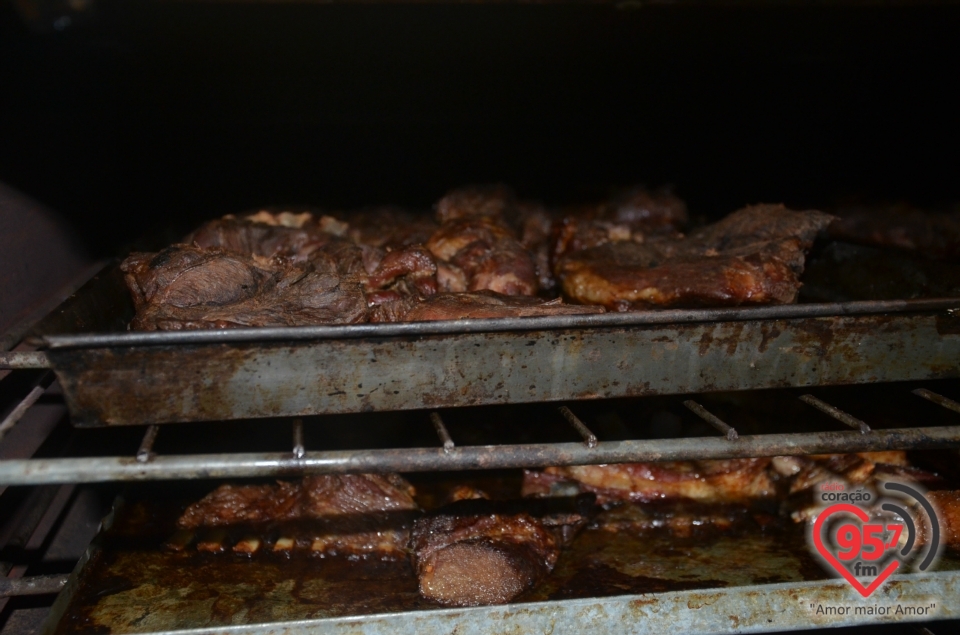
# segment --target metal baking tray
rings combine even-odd
[[[704,530],[682,538],[666,531],[618,532],[587,528],[563,553],[553,573],[510,605],[445,610],[418,597],[416,576],[406,560],[384,562],[315,557],[301,551],[283,557],[261,554],[251,557],[164,551],[160,546],[171,530],[179,508],[163,508],[171,493],[169,488],[119,505],[57,599],[43,635],[100,633],[282,635],[297,633],[551,633],[734,633],[959,618],[960,608],[951,599],[960,595],[960,560],[956,553],[945,552],[933,572],[895,576],[868,599],[862,598],[848,583],[827,576],[807,550],[803,528],[787,523],[762,530],[747,526],[723,532]],[[897,605],[927,609],[923,614],[894,611]],[[855,607],[891,607],[885,615]],[[843,614],[817,607],[848,607]]]
[[[951,378],[960,376],[960,298],[815,303],[765,307],[655,311],[592,315],[389,324],[163,332],[127,332],[134,309],[116,264],[102,271],[37,326],[32,341],[45,351],[5,355],[8,367],[52,367],[61,383],[75,426],[125,425],[311,415],[755,389]]]

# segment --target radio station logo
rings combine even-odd
[[[935,510],[922,492],[912,486],[894,482],[885,482],[882,486],[886,498],[878,500],[875,494],[864,488],[849,491],[844,483],[824,483],[817,492],[818,503],[827,505],[817,516],[812,525],[810,538],[812,546],[826,568],[839,574],[865,598],[871,596],[893,573],[914,567],[921,572],[932,566],[939,552],[940,526]]]

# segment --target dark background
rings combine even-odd
[[[95,255],[113,254],[142,232],[165,226],[188,228],[207,217],[272,203],[311,203],[339,209],[386,201],[426,208],[450,187],[471,182],[506,181],[524,195],[557,204],[601,196],[613,185],[673,183],[695,213],[715,216],[758,201],[820,206],[850,195],[934,205],[960,200],[960,89],[960,7],[678,7],[414,5],[408,6],[136,2],[100,2],[94,17],[72,29],[39,33],[26,27],[9,4],[0,2],[0,179],[64,213]]]

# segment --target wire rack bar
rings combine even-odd
[[[18,460],[0,461],[0,485],[20,485],[213,478],[261,477],[316,473],[375,472],[393,471],[404,472],[514,468],[671,460],[720,459],[788,455],[960,447],[960,425],[883,430],[867,435],[849,431],[741,436],[736,444],[722,437],[709,437],[599,442],[593,449],[582,443],[462,446],[447,451],[442,448],[425,448],[308,452],[299,460],[288,453],[205,454],[155,457],[149,462],[141,464],[133,456]]]

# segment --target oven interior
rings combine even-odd
[[[673,186],[696,216],[714,219],[752,201],[783,202],[795,208],[828,207],[847,200],[906,201],[929,208],[956,204],[960,100],[950,81],[960,55],[960,10],[948,4],[823,3],[813,6],[710,2],[575,4],[367,4],[138,2],[4,3],[0,17],[0,180],[53,210],[54,225],[31,225],[49,240],[50,252],[8,248],[4,264],[63,257],[58,277],[42,280],[47,308],[86,271],[83,265],[174,240],[207,218],[270,204],[316,204],[335,211],[385,202],[424,211],[449,188],[466,183],[506,182],[526,197],[557,205],[593,200],[632,182]],[[881,429],[957,425],[957,414],[912,392],[925,389],[960,402],[955,379],[890,384],[772,390],[442,410],[441,419],[456,445],[575,443],[583,439],[557,409],[564,404],[602,441],[716,436],[720,433],[683,404],[693,399],[743,435],[845,430],[844,424],[798,400],[809,393]],[[214,485],[209,481],[74,483],[0,489],[0,565],[7,580],[30,579],[40,592],[0,597],[2,635],[40,632],[54,599],[116,502],[183,497]],[[306,450],[421,448],[442,444],[427,411],[306,417],[301,424],[277,420],[163,425],[147,449],[159,455],[256,452]],[[148,428],[75,429],[58,388],[47,370],[0,371],[3,418],[30,401],[0,444],[0,459],[138,455]],[[835,253],[820,245],[825,282],[806,285],[809,300],[892,299],[916,292],[902,285],[903,270],[920,267],[939,295],[956,297],[960,275],[949,267],[868,254],[865,274],[836,280]],[[676,589],[609,577],[556,589],[570,598]],[[480,479],[490,488],[515,489],[518,471],[444,473],[448,481]],[[914,452],[917,463],[953,475],[955,449]],[[42,317],[44,302],[30,296],[20,314]],[[916,627],[923,632],[950,632],[957,624],[935,622]],[[873,626],[856,632],[901,632],[902,626]],[[202,623],[216,627],[230,616],[213,614]],[[420,474],[417,484],[429,493],[432,475]],[[100,580],[93,592],[108,595],[111,580]]]

